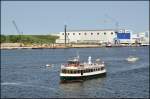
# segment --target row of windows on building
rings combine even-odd
[[[68,35],[73,34],[71,33],[65,33]],[[104,32],[104,35],[106,35],[106,32]],[[113,32],[111,32],[111,35],[113,35]],[[87,35],[87,33],[84,33],[84,35]],[[80,35],[81,35],[81,33],[77,33]],[[76,33],[73,33],[74,36]],[[98,36],[100,33],[97,33]],[[64,35],[64,33],[61,34]],[[93,35],[93,33],[90,34]]]
[[[62,69],[61,73],[62,71],[62,73],[73,74],[78,74],[82,72],[82,73],[86,73],[91,72],[104,70],[104,67],[100,67],[102,68],[96,68],[83,70],[70,70]]]

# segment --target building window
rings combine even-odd
[[[86,33],[83,34],[86,35]]]
[[[90,34],[93,35],[93,33]]]
[[[78,34],[81,35],[81,33]]]
[[[72,34],[75,35],[75,33]]]
[[[96,34],[99,35],[99,33]]]
[[[64,33],[61,34],[64,35]]]
[[[111,35],[113,35],[113,32],[111,32]]]
[[[106,32],[104,32],[104,35],[106,35]]]

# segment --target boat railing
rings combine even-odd
[[[62,64],[61,67],[63,69],[68,68],[72,68],[81,69],[85,68],[98,67],[104,67],[106,65],[102,64],[92,63],[93,64],[84,63],[82,64],[81,64],[77,66],[65,64]]]

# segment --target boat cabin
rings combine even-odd
[[[74,67],[79,66],[80,63],[78,58],[74,58],[76,59],[72,59],[68,60],[68,66],[76,66]]]
[[[65,74],[78,74],[82,72],[83,73],[88,73],[97,71],[101,71],[105,69],[105,67],[98,67],[96,68],[91,68],[82,70],[72,69],[68,70],[70,69],[62,69],[61,72]]]

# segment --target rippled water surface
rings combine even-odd
[[[148,98],[149,96],[149,47],[122,47],[120,48],[81,48],[75,49],[77,48],[65,49],[27,49],[5,50],[1,50],[1,97],[14,98],[63,98],[61,97],[70,98],[85,98],[89,97],[93,98],[104,97],[108,98],[112,97],[121,97],[128,98],[137,97]],[[78,51],[82,61],[87,61],[88,56],[91,55],[93,59],[100,58],[105,61],[107,70],[107,75],[106,77],[89,80],[82,82],[74,83],[60,84],[59,74],[60,68],[60,64],[66,62],[68,58],[75,56]],[[125,60],[130,55],[136,56],[140,59],[134,63],[130,63]],[[45,65],[50,63],[54,65],[51,67],[46,67]]]

